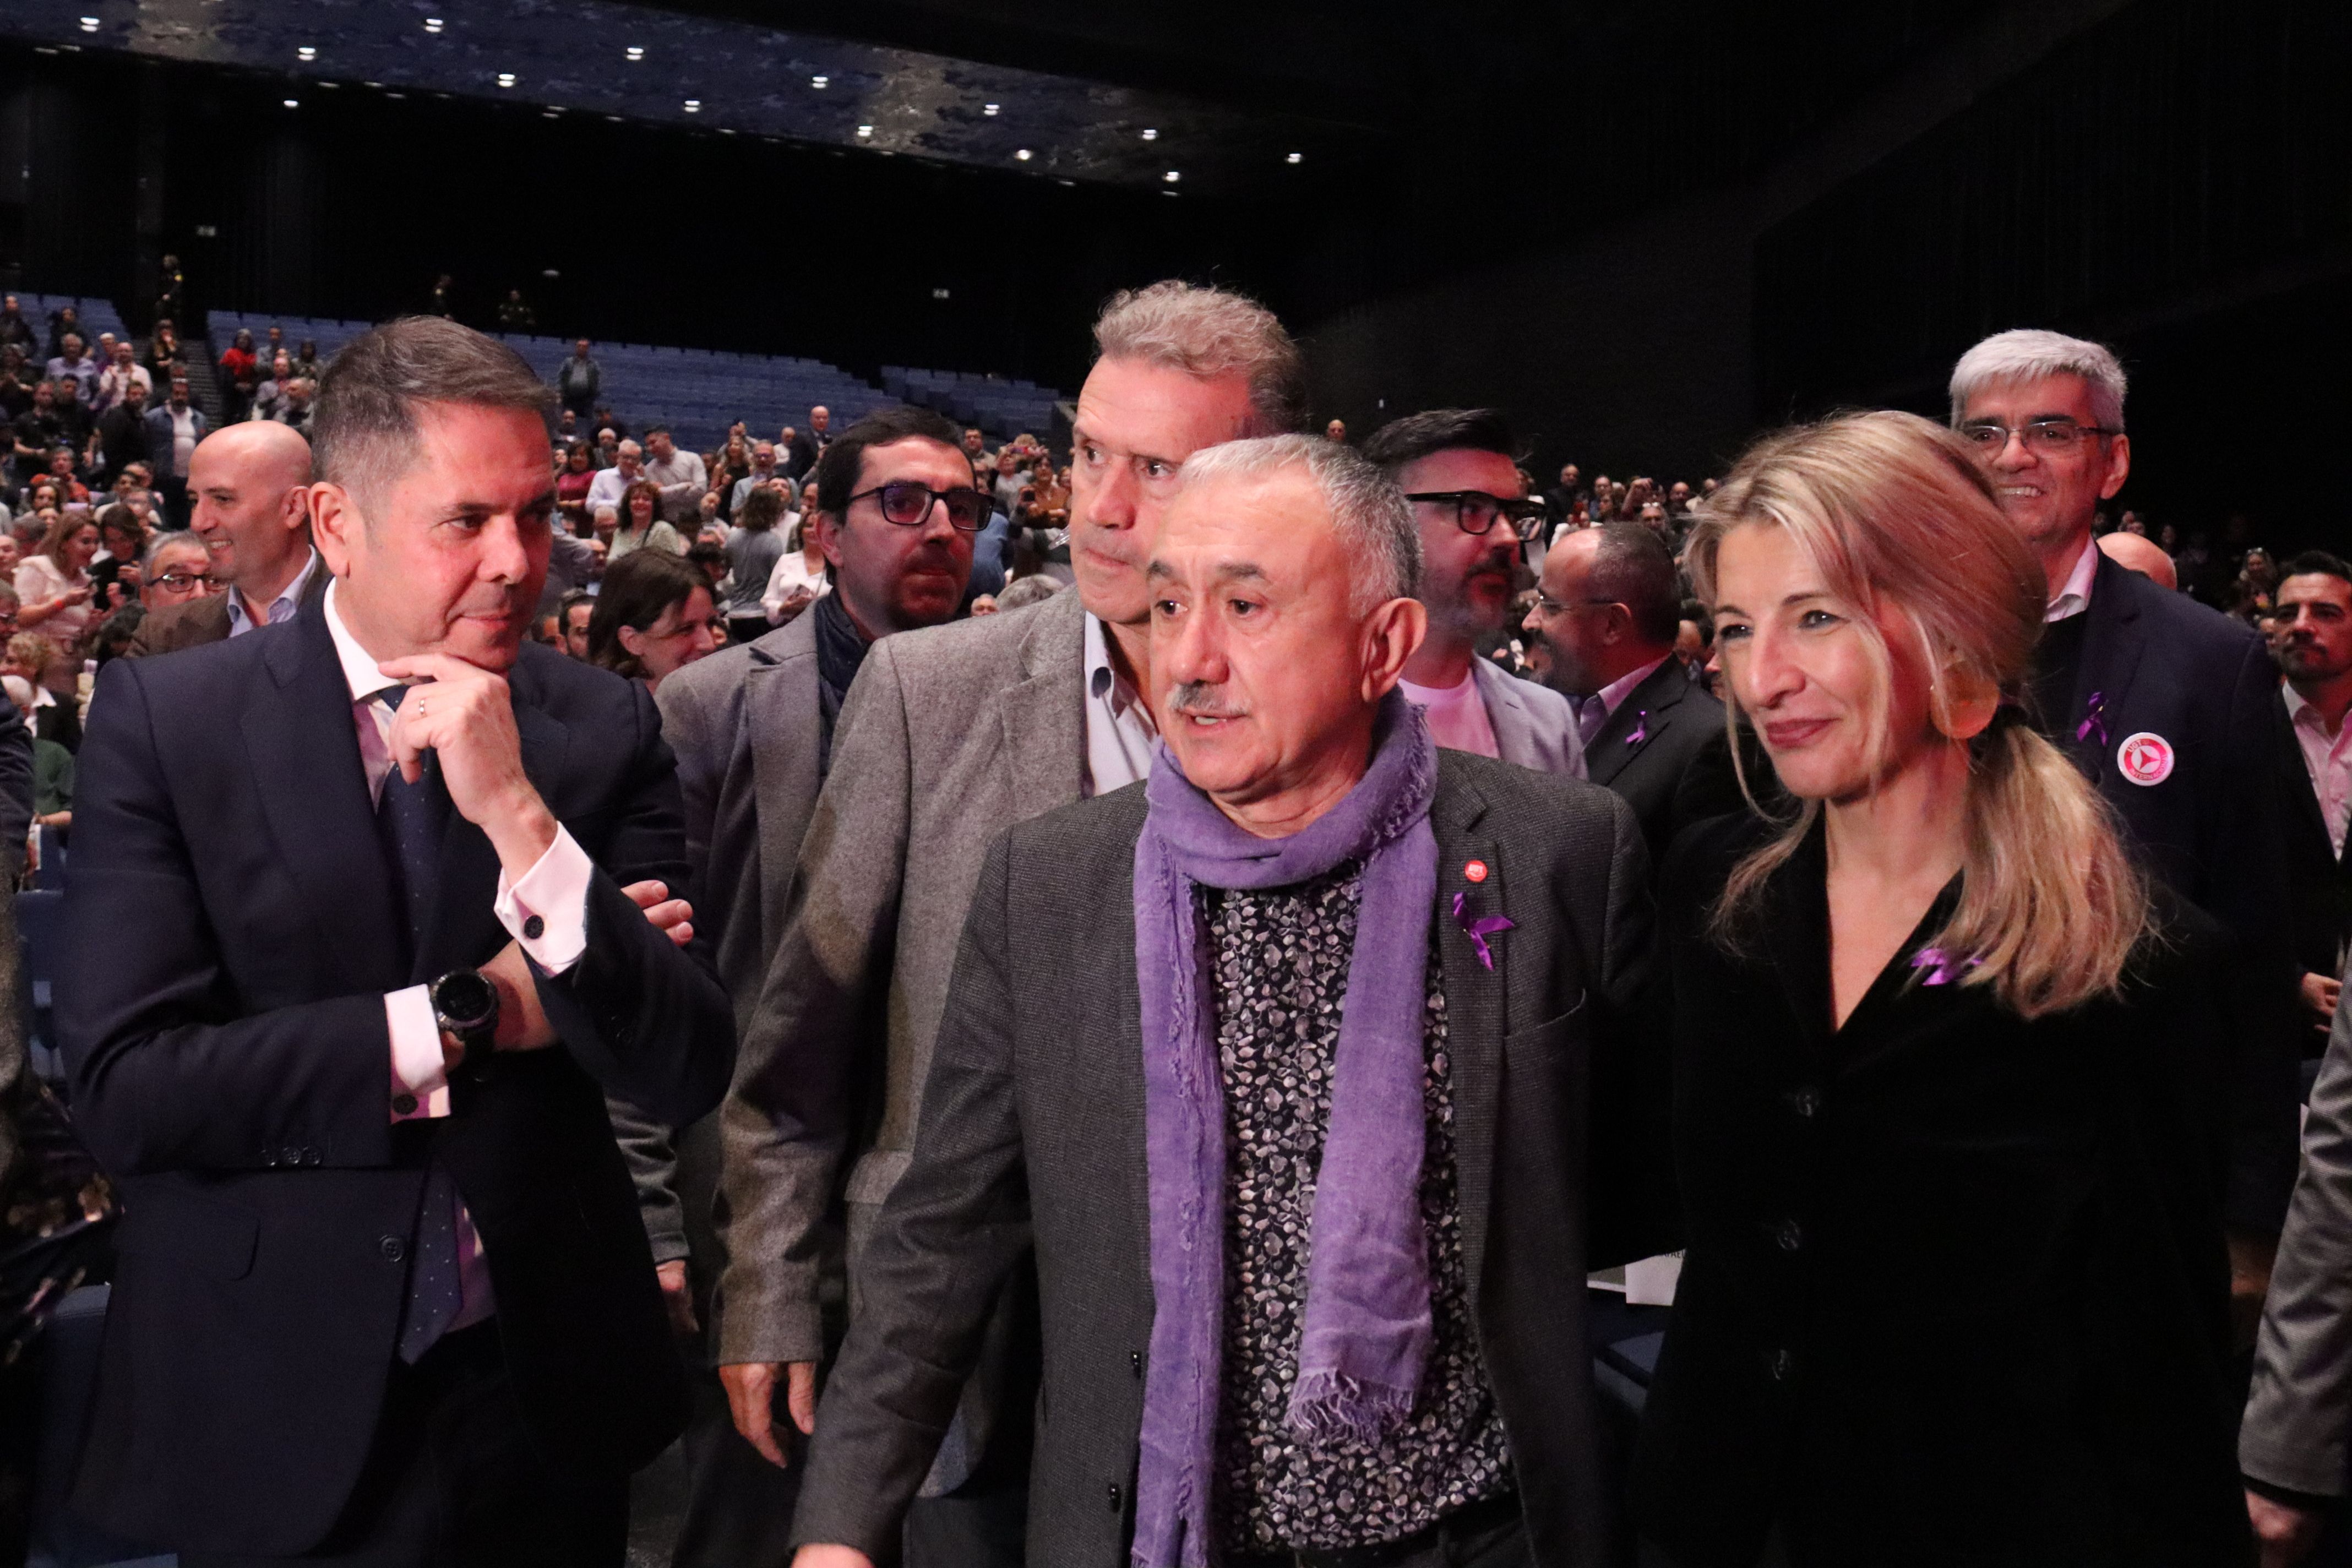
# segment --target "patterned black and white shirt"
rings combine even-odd
[[[1316,1184],[1330,1114],[1333,1064],[1361,894],[1361,866],[1349,862],[1324,877],[1289,888],[1260,891],[1198,890],[1212,966],[1225,1110],[1225,1310],[1216,1476],[1222,1544],[1227,1552],[1334,1549],[1400,1539],[1512,1484],[1506,1439],[1471,1325],[1461,1238],[1445,1016],[1438,952],[1430,948],[1424,1029],[1426,1143],[1421,1201],[1431,1260],[1433,1342],[1410,1423],[1375,1445],[1347,1437],[1311,1441],[1292,1433],[1285,1419],[1297,1365]]]

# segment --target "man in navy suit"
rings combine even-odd
[[[2232,1290],[2249,1342],[2296,1170],[2299,1037],[2294,1012],[2295,967],[2284,919],[2287,861],[2276,784],[2278,758],[2290,750],[2273,660],[2252,630],[2120,565],[2091,542],[2097,502],[2118,492],[2130,470],[2130,441],[2124,429],[2125,374],[2112,352],[2098,344],[2042,331],[2010,331],[1979,342],[1955,366],[1950,384],[1952,423],[1974,445],[2001,506],[2042,560],[2050,599],[2031,693],[2037,724],[2096,784],[2149,869],[2224,924],[2233,939],[2242,986],[2229,1068],[2232,1118],[2225,1214],[2231,1231]]]
[[[667,889],[686,879],[678,786],[646,691],[523,640],[551,552],[545,391],[511,349],[431,318],[381,327],[349,346],[321,379],[310,518],[333,586],[286,625],[158,659],[118,661],[102,680],[84,748],[59,1015],[78,1112],[126,1206],[95,1412],[76,1494],[81,1510],[126,1535],[177,1549],[185,1563],[620,1563],[628,1477],[680,1429],[687,1396],[635,1200],[603,1107],[606,1089],[667,1120],[692,1121],[718,1101],[732,1065],[730,1009]]]

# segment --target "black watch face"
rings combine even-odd
[[[454,1028],[476,1027],[493,1017],[497,1000],[494,988],[485,977],[474,971],[458,971],[444,976],[434,984],[432,998],[436,1012]]]

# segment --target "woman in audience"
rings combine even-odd
[[[184,353],[173,321],[167,318],[159,320],[151,337],[146,363],[158,388],[167,388],[171,378],[178,373]]]
[[[88,510],[61,510],[46,531],[38,552],[24,560],[16,569],[15,584],[19,601],[18,623],[25,630],[37,630],[61,648],[71,649],[99,613],[92,603],[96,590],[87,571],[100,546],[100,531]]]
[[[740,426],[728,437],[723,449],[705,464],[709,481],[708,493],[717,498],[716,517],[723,523],[733,525],[733,492],[738,482],[752,473],[749,444]]]
[[[761,601],[764,617],[773,626],[790,622],[831,589],[816,513],[814,480],[803,489],[803,510],[790,525],[783,549],[770,576]]]
[[[251,331],[239,328],[230,347],[220,355],[218,365],[224,383],[224,418],[228,422],[241,422],[248,416],[260,375]]]
[[[748,495],[737,517],[737,530],[725,547],[730,568],[726,611],[730,642],[749,642],[771,628],[761,601],[785,548],[776,528],[783,510],[784,497],[780,489],[756,486]]]
[[[1780,434],[1759,443],[1700,512],[1688,565],[1714,616],[1727,701],[1753,725],[1798,813],[1783,824],[1748,814],[1696,824],[1669,853],[1660,895],[1675,999],[1675,1138],[1689,1247],[1645,1415],[1634,1490],[1643,1529],[1680,1568],[1755,1564],[1774,1537],[1790,1564],[2200,1565],[2246,1561],[2247,1526],[2236,1474],[2219,1156],[2224,1022],[2215,997],[2216,927],[2142,878],[2091,784],[2025,721],[2021,706],[2044,611],[2044,578],[1958,437],[1912,415],[1874,412]]]
[[[661,488],[656,481],[640,479],[624,490],[619,523],[608,547],[608,564],[615,563],[624,557],[649,546],[682,557],[687,546],[676,529],[660,518]]]
[[[644,679],[652,689],[671,673],[711,653],[718,645],[711,590],[700,568],[671,551],[642,550],[606,569],[588,628],[590,661],[630,679]]]
[[[592,447],[583,439],[573,441],[568,448],[563,467],[556,478],[557,511],[566,529],[574,535],[584,539],[591,533],[587,496],[596,476],[592,462]]]

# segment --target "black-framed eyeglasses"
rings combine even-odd
[[[891,481],[849,497],[843,510],[867,497],[879,497],[878,506],[885,521],[898,526],[913,527],[926,523],[935,504],[945,504],[951,525],[960,531],[973,532],[983,527],[992,507],[990,500],[975,489],[962,487],[940,491],[917,480]]]
[[[225,582],[210,574],[172,569],[155,578],[155,585],[174,592],[184,592],[192,588],[199,588],[207,594],[226,587]]]
[[[2072,453],[2084,437],[2122,434],[2119,430],[2083,424],[2063,416],[2032,421],[2014,428],[1995,421],[1984,420],[1963,423],[1959,432],[1981,452],[1990,455],[2005,450],[2013,436],[2031,451],[2052,455]]]
[[[1515,530],[1526,521],[1544,515],[1544,503],[1532,499],[1503,498],[1480,490],[1409,493],[1405,499],[1412,502],[1452,506],[1458,528],[1474,537],[1488,533],[1498,518],[1508,518]]]
[[[1560,616],[1574,608],[1609,605],[1622,603],[1619,600],[1598,598],[1587,598],[1569,603],[1555,600],[1538,589],[1535,595],[1535,608],[1546,616]]]

